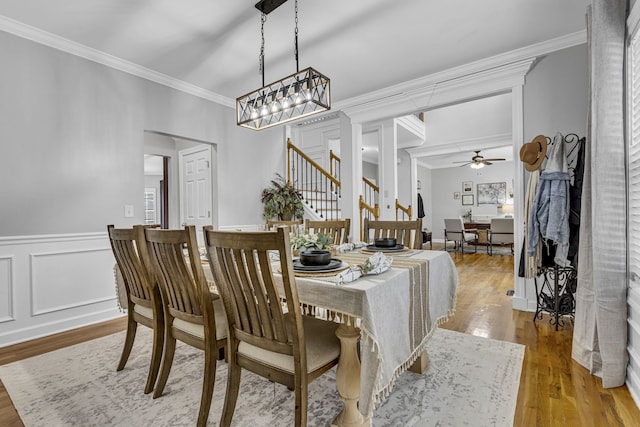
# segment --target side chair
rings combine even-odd
[[[365,242],[372,242],[376,238],[383,237],[396,238],[397,243],[412,249],[422,249],[423,236],[422,235],[422,219],[403,221],[382,221],[370,220],[365,217],[363,221],[363,234]]]
[[[111,247],[123,280],[126,292],[127,306],[127,330],[123,350],[117,367],[117,371],[124,369],[130,355],[135,338],[138,324],[151,328],[153,332],[152,352],[149,370],[144,390],[145,394],[151,393],[155,385],[161,361],[164,338],[164,318],[160,291],[155,280],[152,280],[140,256],[135,237],[134,228],[116,228],[112,225],[108,225],[107,229]]]
[[[259,232],[216,231],[204,228],[205,242],[212,270],[223,300],[229,326],[228,365],[228,377],[224,405],[220,425],[230,427],[238,396],[242,368],[295,390],[295,426],[307,426],[308,384],[337,364],[340,353],[340,343],[335,334],[338,324],[333,322],[302,315],[294,275],[288,227],[279,227],[275,231]],[[278,251],[280,263],[274,268],[269,255],[269,251]],[[284,295],[279,292],[277,274],[281,278]],[[286,298],[286,311],[283,307],[281,298]]]
[[[317,234],[319,233],[331,235],[334,245],[340,245],[338,244],[348,243],[350,230],[350,219],[347,218],[343,220],[338,220],[316,221],[307,219],[305,223],[305,230]]]
[[[462,217],[445,219],[445,229],[444,233],[445,237],[445,245],[444,250],[447,251],[447,241],[455,241],[454,248],[459,247],[462,256],[464,253],[464,244],[474,242],[475,246],[475,252],[477,252],[477,248],[478,238],[477,229],[465,229]]]
[[[216,295],[211,293],[204,273],[197,244],[195,226],[189,225],[183,229],[171,230],[161,230],[138,228],[139,238],[144,248],[141,252],[145,263],[150,266],[159,284],[164,304],[165,318],[165,340],[161,370],[153,396],[155,399],[162,395],[172,366],[177,340],[204,351],[204,367],[202,393],[197,423],[198,427],[206,425],[210,408],[214,387],[218,352],[225,347],[227,338],[227,324],[221,299]],[[187,254],[182,247],[186,246]]]
[[[512,256],[514,252],[514,222],[513,218],[492,218],[489,233],[489,242],[490,254],[493,255],[493,245],[510,245]]]

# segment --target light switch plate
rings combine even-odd
[[[124,216],[128,218],[130,218],[134,217],[134,206],[132,205],[125,205],[124,208]]]

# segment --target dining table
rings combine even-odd
[[[363,265],[376,251],[357,249],[348,252],[335,254],[334,258],[340,260],[344,267],[335,271],[295,272],[300,303],[313,308],[313,315],[340,323],[336,333],[341,342],[341,353],[336,372],[336,387],[344,406],[333,422],[331,426],[370,426],[375,406],[385,400],[391,392],[398,377],[408,369],[423,374],[429,366],[427,352],[429,339],[439,324],[446,321],[454,313],[458,283],[457,271],[449,253],[441,251],[409,249],[400,252],[384,254],[391,260],[390,268],[379,274],[365,274],[353,281],[345,282],[340,280],[340,274],[347,269]],[[126,295],[122,279],[116,264],[114,270],[119,306],[126,309]],[[211,289],[215,293],[215,286],[208,263],[203,259],[203,268]],[[274,261],[274,277],[282,288],[281,274],[277,271],[278,261]]]
[[[314,315],[341,323],[336,333],[341,342],[341,354],[336,373],[336,385],[344,407],[333,422],[333,426],[370,426],[375,405],[385,400],[392,390],[397,378],[408,369],[422,374],[427,368],[427,352],[429,339],[439,324],[446,321],[455,308],[458,279],[457,271],[450,255],[442,251],[406,249],[400,252],[385,253],[392,261],[389,269],[379,274],[366,274],[350,282],[340,282],[340,273],[321,272],[317,274],[304,272],[296,273],[296,283],[300,302],[314,308]],[[336,254],[335,258],[341,260],[346,267],[362,266],[374,251],[359,249],[349,252]]]

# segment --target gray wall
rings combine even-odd
[[[563,134],[574,133],[581,137],[586,136],[587,120],[588,92],[587,45],[581,45],[552,53],[539,59],[533,68],[526,77],[526,83],[524,87],[524,132],[525,142],[529,142],[536,136],[541,134],[552,137],[558,132]]]
[[[492,210],[497,216],[497,205],[477,205],[477,183],[507,182],[507,191],[512,188],[512,179],[514,175],[514,161],[505,161],[503,162],[496,162],[492,165],[479,169],[473,169],[469,167],[458,167],[437,169],[431,170],[431,178],[432,182],[431,189],[432,194],[429,210],[426,205],[427,215],[432,217],[433,239],[444,239],[444,218],[458,218],[471,208],[473,215]],[[462,199],[454,199],[454,193],[462,193],[462,181],[473,181],[473,193],[465,193],[474,195],[474,206],[462,205]]]
[[[55,234],[103,231],[109,222],[124,226],[142,222],[144,130],[150,130],[216,144],[218,158],[219,199],[225,201],[218,215],[220,225],[252,224],[262,222],[259,189],[267,185],[273,174],[284,170],[284,138],[281,129],[256,132],[236,127],[232,109],[0,31],[0,50],[4,59],[0,72],[0,134],[2,141],[0,152],[0,236]],[[124,218],[124,204],[135,205],[135,218]]]

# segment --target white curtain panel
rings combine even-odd
[[[624,66],[625,44],[625,0],[593,0],[587,11],[589,52],[590,98],[583,187],[575,321],[572,358],[603,380],[603,387],[608,388],[624,385],[628,358],[627,350],[626,217],[625,141],[624,136]]]

